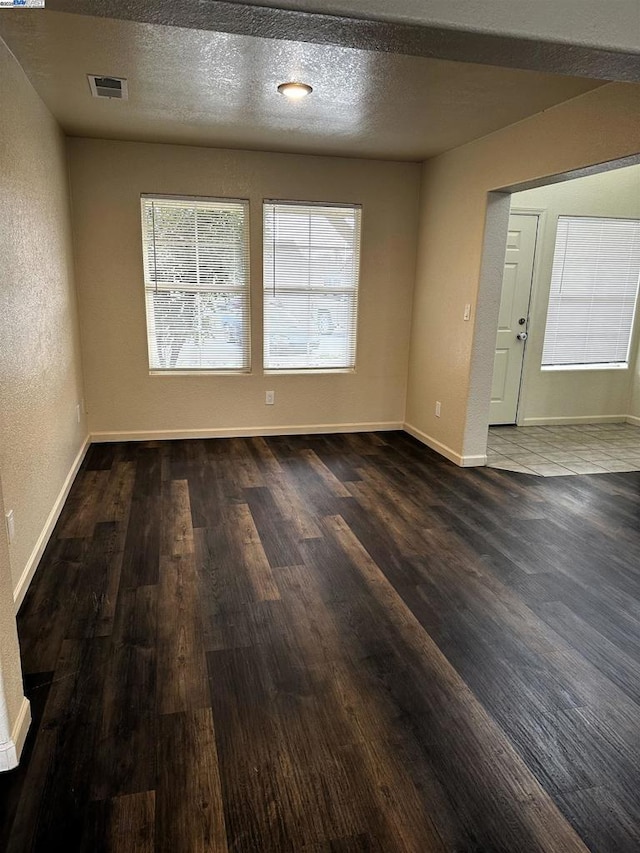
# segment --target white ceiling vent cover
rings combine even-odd
[[[87,74],[92,96],[98,98],[103,98],[128,100],[128,85],[126,79],[109,76]]]

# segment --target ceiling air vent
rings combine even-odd
[[[100,98],[119,99],[124,100],[128,99],[128,88],[126,79],[108,76],[93,75],[89,74],[88,77],[90,87],[93,97]]]

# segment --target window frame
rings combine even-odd
[[[140,193],[140,216],[141,228],[140,237],[142,249],[144,304],[147,346],[148,372],[150,376],[244,376],[252,374],[251,277],[251,237],[250,224],[251,214],[250,199],[246,198],[178,194]],[[150,201],[185,202],[186,206],[190,204],[204,203],[239,204],[244,208],[243,230],[245,247],[244,262],[244,273],[245,283],[243,287],[211,287],[198,284],[189,287],[163,284],[147,280],[148,262],[148,251],[145,224],[145,203]],[[244,295],[243,327],[246,335],[246,363],[241,367],[234,368],[218,367],[157,367],[151,365],[151,353],[152,343],[149,319],[148,293],[161,291],[168,292],[205,293],[213,292],[231,294],[235,293]],[[154,330],[153,341],[157,341]],[[199,277],[199,267],[195,270]]]
[[[287,199],[263,198],[262,207],[262,233],[263,245],[262,258],[263,266],[262,289],[262,324],[263,338],[262,347],[263,371],[264,375],[309,374],[353,374],[357,372],[358,356],[358,344],[360,329],[360,318],[359,305],[362,259],[362,234],[363,204],[355,202],[314,201]],[[357,254],[357,263],[355,271],[355,288],[344,287],[327,289],[316,286],[282,288],[283,292],[301,295],[316,293],[330,294],[338,296],[345,295],[353,299],[353,353],[352,364],[348,366],[324,366],[320,365],[307,367],[295,366],[271,367],[266,365],[266,349],[267,345],[265,299],[268,289],[266,282],[266,264],[265,260],[266,248],[265,229],[267,206],[313,207],[324,208],[347,209],[356,212],[356,232],[357,242],[352,250]]]

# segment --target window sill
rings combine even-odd
[[[173,369],[161,370],[153,369],[149,371],[149,376],[168,376],[172,377],[181,376],[217,376],[221,377],[230,376],[251,376],[251,370],[222,370],[200,369],[191,369],[177,370]]]
[[[567,365],[542,365],[541,370],[545,372],[588,371],[598,370],[599,371],[608,371],[612,370],[616,371],[629,369],[629,363],[624,363],[608,364],[589,364]]]
[[[264,369],[264,375],[302,375],[349,374],[356,374],[355,368],[274,368]]]

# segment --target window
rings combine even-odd
[[[354,205],[346,206],[268,201],[264,206],[264,365],[267,370],[352,369],[355,363],[361,208]]]
[[[145,291],[149,364],[152,371],[208,370],[219,371],[248,371],[250,354],[249,337],[248,202],[212,199],[145,197],[141,199]]]
[[[542,367],[578,368],[592,366],[615,368],[627,367],[640,277],[640,220],[559,216],[542,361]]]

